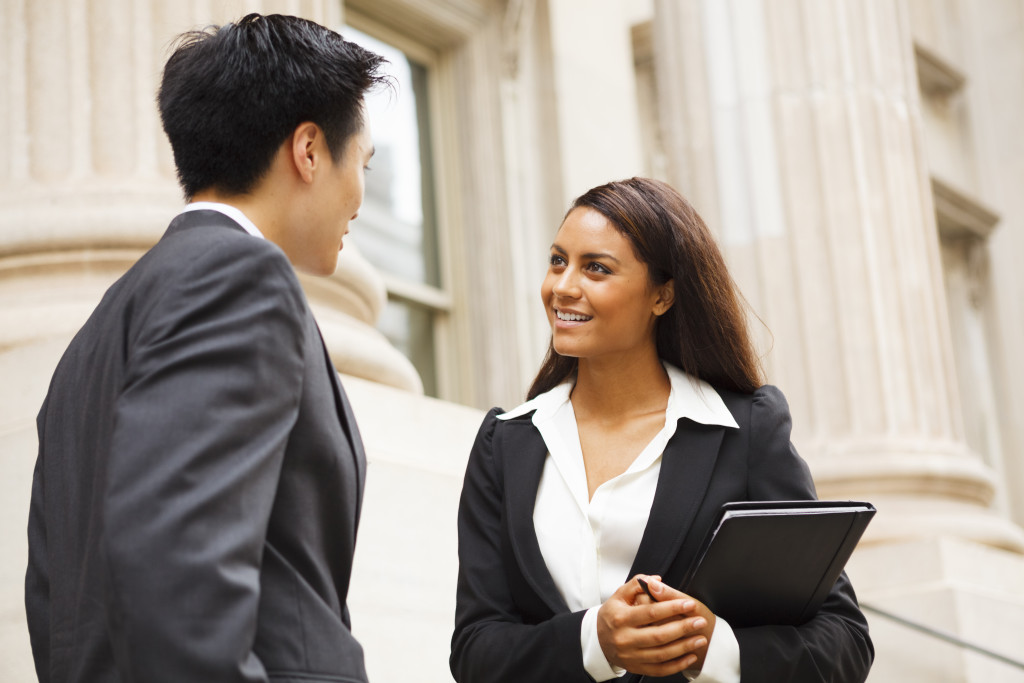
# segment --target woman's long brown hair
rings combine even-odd
[[[586,207],[596,210],[611,222],[632,244],[636,257],[646,265],[653,287],[674,280],[675,299],[672,307],[657,320],[655,333],[658,354],[661,359],[718,388],[750,394],[763,383],[762,368],[748,332],[744,312],[744,301],[729,273],[723,257],[710,231],[690,203],[668,184],[648,178],[631,178],[593,188],[575,200],[566,215],[577,208]],[[529,399],[560,384],[577,372],[578,358],[559,355],[550,344],[547,355],[528,392]]]

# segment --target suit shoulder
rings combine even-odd
[[[503,408],[493,407],[485,415],[481,422],[474,443],[474,451],[484,451],[488,453],[494,453],[494,442],[507,438],[514,438],[522,434],[521,430],[525,427],[534,428],[532,421],[533,410],[523,415],[506,413]]]
[[[774,385],[763,385],[750,393],[745,393],[733,391],[716,387],[717,391],[741,427],[749,426],[752,420],[760,421],[764,420],[771,421],[789,418],[789,405],[782,391]]]
[[[153,250],[161,249],[174,258],[191,257],[197,261],[198,265],[228,261],[240,260],[242,265],[272,265],[285,271],[294,273],[285,253],[275,244],[269,240],[253,236],[240,230],[214,226],[194,228],[167,235]]]
[[[790,411],[788,402],[782,391],[777,387],[773,385],[763,385],[756,390],[751,396],[752,406],[752,410],[768,416],[788,417]]]
[[[282,250],[275,243],[251,235],[240,229],[211,224],[195,226],[184,230],[170,231],[133,267],[136,277],[135,283],[143,292],[148,289],[144,283],[158,282],[162,291],[178,288],[193,292],[199,288],[234,288],[241,285],[254,290],[291,292],[291,297],[300,297],[301,287],[293,267]]]
[[[484,416],[478,429],[476,442],[485,441],[489,443],[493,440],[493,436],[496,429],[501,422],[497,417],[505,411],[498,407],[492,407]]]

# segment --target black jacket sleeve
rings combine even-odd
[[[104,552],[109,582],[108,627],[117,667],[123,681],[265,681],[267,672],[253,650],[260,593],[260,573],[267,527],[289,434],[296,419],[303,375],[302,325],[306,308],[293,272],[282,254],[259,241],[246,241],[247,252],[212,251],[183,266],[181,276],[166,284],[164,295],[129,328],[131,343],[124,384],[116,403],[104,498]]]
[[[469,458],[458,515],[459,567],[455,626],[450,663],[452,674],[458,683],[591,682],[583,667],[580,634],[584,611],[552,615],[545,620],[528,619],[513,598],[509,572],[514,571],[506,560],[502,476],[492,447],[498,409],[492,409],[484,419]]]
[[[786,681],[805,683],[858,683],[866,679],[874,654],[866,620],[860,610],[851,584],[843,572],[816,616],[801,626],[768,626],[734,629],[741,656],[741,675],[743,683],[775,683]],[[755,391],[751,405],[749,439],[748,496],[750,500],[790,500],[816,498],[816,493],[807,465],[797,454],[790,441],[791,419],[786,399],[776,387],[766,386]]]

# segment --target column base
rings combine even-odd
[[[963,445],[947,441],[906,440],[898,443],[877,444],[873,447],[847,443],[831,444],[831,452],[826,455],[819,450],[809,457],[819,496],[824,499],[870,501],[878,510],[878,514],[863,538],[867,544],[898,542],[919,538],[937,538],[952,537],[1024,554],[1024,530],[992,506],[997,485],[993,471]]]
[[[875,607],[1013,659],[1022,660],[1021,644],[1024,640],[1024,555],[954,538],[935,538],[858,547],[847,568],[862,605]],[[999,660],[928,635],[865,609],[876,651],[875,663],[868,679],[869,683],[1024,683],[1024,671]]]

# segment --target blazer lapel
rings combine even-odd
[[[358,525],[366,471],[366,458],[360,435],[356,429],[356,421],[350,405],[328,351],[318,326],[317,327],[321,347],[324,354],[326,367],[329,375],[335,401],[336,410],[344,433],[348,441],[355,463],[358,481],[356,507],[356,524]]]
[[[538,489],[547,453],[547,448],[538,430],[528,419],[513,419],[505,423],[505,428],[497,431],[501,436],[498,446],[502,455],[505,495],[512,548],[524,577],[534,591],[555,614],[569,611],[568,606],[558,589],[543,559],[533,521],[533,513]]]
[[[638,573],[665,575],[686,539],[708,487],[725,431],[724,427],[702,425],[684,418],[679,421],[676,433],[666,446],[648,522],[630,572],[630,577]]]

